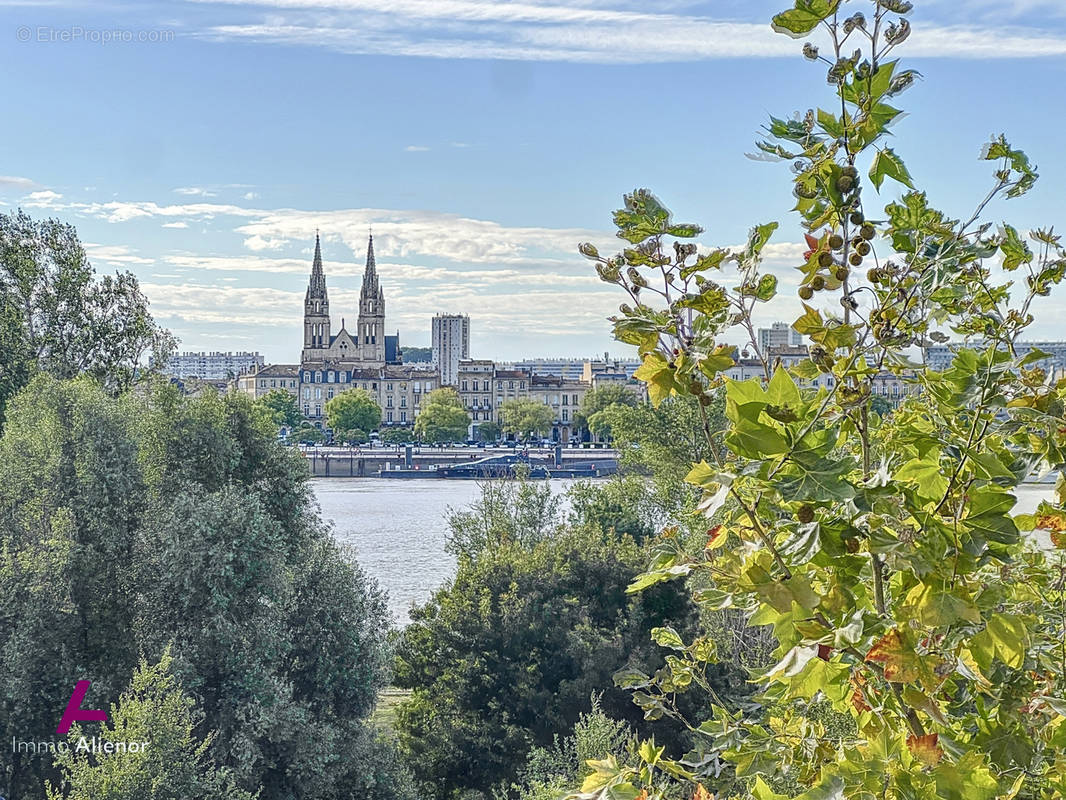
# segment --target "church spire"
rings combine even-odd
[[[308,298],[316,297],[323,298],[326,296],[326,286],[321,251],[320,237],[316,228],[315,247],[311,274],[308,289]]]
[[[383,300],[382,292],[379,283],[377,272],[372,233],[369,236],[365,268],[361,290],[361,300],[372,299]]]

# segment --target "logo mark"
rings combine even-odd
[[[58,734],[63,735],[67,734],[74,721],[107,721],[108,717],[106,712],[102,710],[81,709],[81,704],[84,699],[91,682],[87,680],[80,680],[76,685],[56,730]]]

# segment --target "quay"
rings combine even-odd
[[[614,474],[618,468],[618,453],[612,449],[590,449],[565,447],[517,449],[511,448],[443,448],[408,445],[366,447],[302,447],[301,451],[308,462],[313,477],[451,478],[458,479],[501,477],[513,475],[516,464],[525,464],[533,478],[558,477],[600,477]]]

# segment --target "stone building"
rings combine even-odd
[[[433,317],[431,330],[432,360],[439,372],[442,385],[457,387],[459,362],[470,358],[470,320],[467,315],[457,314],[438,314]]]

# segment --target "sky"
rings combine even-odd
[[[625,298],[601,281],[575,248],[586,239],[608,253],[618,248],[609,216],[627,190],[649,187],[684,221],[703,225],[703,245],[738,246],[755,223],[781,221],[766,266],[781,277],[782,297],[761,309],[761,321],[794,320],[801,234],[786,166],[747,158],[769,115],[784,116],[832,102],[823,67],[802,60],[799,42],[771,32],[768,19],[788,2],[583,0],[199,0],[159,3],[0,0],[0,64],[6,113],[0,132],[0,209],[73,222],[97,271],[131,270],[138,276],[156,319],[180,337],[182,350],[258,350],[271,362],[292,363],[300,357],[302,307],[316,228],[320,230],[335,329],[355,315],[368,233],[372,226],[389,327],[409,346],[427,346],[434,312],[470,314],[472,356],[498,359],[632,353],[611,339],[608,318]],[[992,206],[990,215],[1026,229],[1066,222],[1066,152],[1062,145],[1063,86],[1066,82],[1066,0],[916,0],[911,39],[897,53],[924,78],[898,99],[909,115],[894,127],[894,146],[932,202],[954,216],[968,216],[990,185],[990,170],[976,158],[990,135],[1003,132],[1038,165],[1042,180],[1028,197]],[[1038,304],[1033,338],[1065,338],[1063,299]],[[895,198],[899,188],[886,181],[882,201]]]

